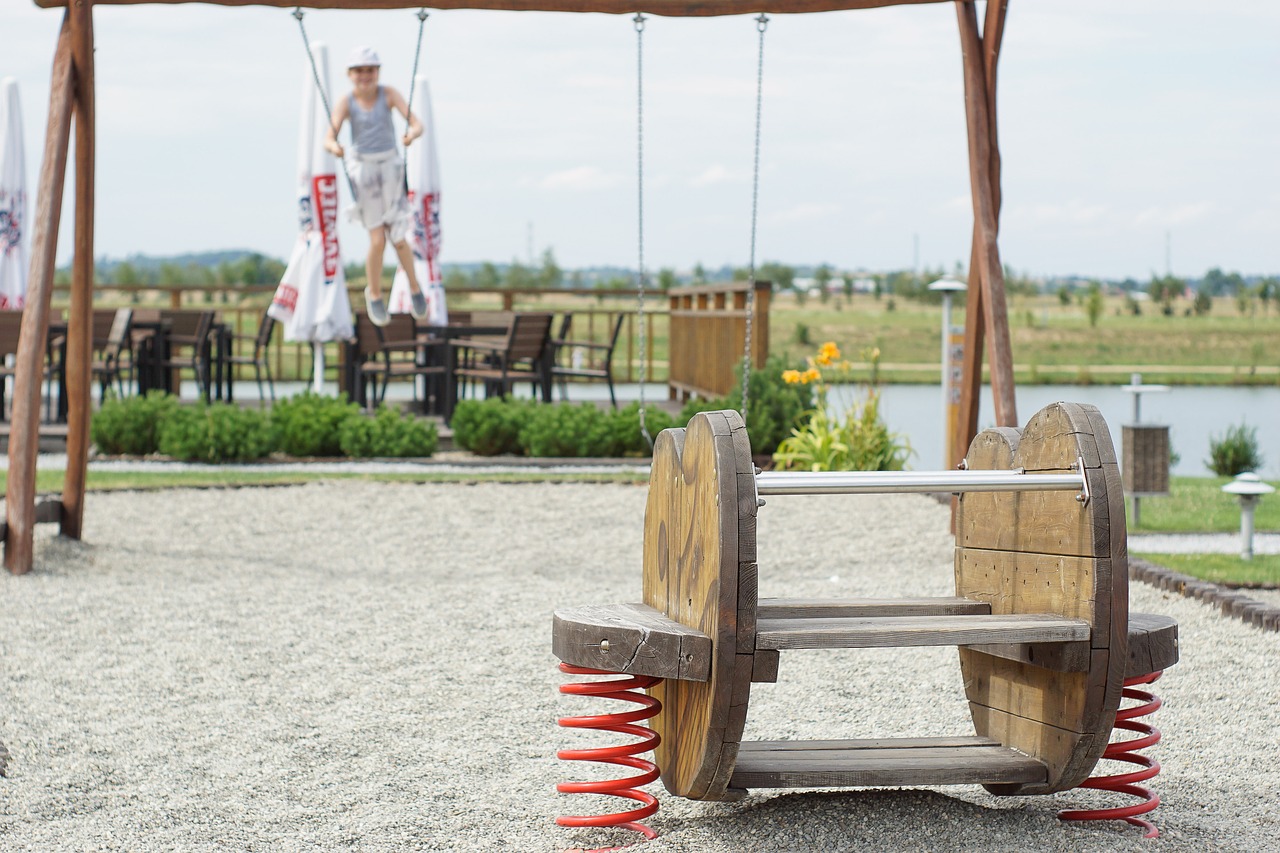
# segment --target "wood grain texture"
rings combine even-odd
[[[9,462],[5,504],[6,524],[4,559],[7,570],[18,575],[32,569],[33,553],[36,462],[41,384],[63,193],[70,140],[71,118],[74,105],[74,81],[70,16],[65,16],[55,53],[51,83],[48,120],[37,194],[38,201],[32,241],[30,274],[15,369],[8,448]]]
[[[1026,469],[1030,472],[1066,471],[1083,458],[1091,497],[1087,504],[1076,501],[1074,492],[964,494],[959,499],[957,517],[956,594],[990,603],[993,614],[1043,613],[1085,620],[1090,627],[1087,666],[1082,649],[1060,651],[1064,661],[1074,654],[1074,665],[1040,666],[1022,654],[986,653],[974,648],[960,649],[962,672],[977,732],[1046,762],[1050,775],[1045,783],[995,786],[995,793],[1045,793],[1070,788],[1087,778],[1106,745],[1120,695],[1127,658],[1127,559],[1123,507],[1114,452],[1104,421],[1093,407],[1059,402],[1039,411],[1020,432],[1008,429],[986,430],[975,439],[966,458],[969,469]]]
[[[979,738],[914,738],[895,743],[891,740],[859,740],[785,743],[781,741],[741,744],[732,783],[735,788],[852,786],[870,786],[1039,783],[1047,776],[1044,764],[998,744]]]
[[[746,618],[754,620],[754,596],[739,598],[740,569],[755,564],[754,546],[742,550],[739,541],[739,513],[750,511],[753,518],[755,503],[738,500],[740,443],[747,441],[739,416],[733,412],[706,412],[693,417],[687,429],[662,431],[655,444],[644,530],[644,603],[672,619],[712,638],[710,677],[705,683],[668,680],[650,691],[663,703],[663,711],[649,723],[663,740],[654,753],[665,787],[674,794],[697,799],[718,799],[725,795],[746,713],[753,664],[751,654],[738,653],[739,608],[749,608]]]
[[[1179,661],[1178,633],[1178,623],[1170,617],[1156,614],[1132,613],[1129,618],[1128,633],[1128,659],[1126,667],[1126,677],[1136,677],[1165,670]]]
[[[910,598],[806,599],[788,599],[776,598],[760,600],[757,609],[757,619],[870,617],[889,616],[930,616],[963,614],[978,615],[991,613],[990,605],[984,602],[956,597],[938,597],[934,598]]]
[[[669,619],[655,609],[643,604],[588,605],[554,611],[552,652],[566,663],[616,672],[706,682],[710,672],[711,638],[701,632]]]

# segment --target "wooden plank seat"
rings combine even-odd
[[[1119,469],[1105,424],[1093,407],[1059,402],[1040,411],[1024,429],[996,428],[977,436],[965,461],[969,469],[1071,475],[1084,487],[1052,491],[984,491],[959,494],[956,519],[955,596],[934,598],[758,599],[756,524],[760,504],[746,431],[737,412],[700,412],[685,429],[665,430],[656,440],[644,528],[643,604],[557,612],[553,647],[562,660],[612,671],[659,675],[665,680],[649,690],[663,705],[649,724],[662,738],[654,754],[669,792],[704,801],[729,798],[750,787],[982,784],[996,794],[1048,793],[1073,788],[1086,779],[1107,745],[1126,675],[1139,668],[1146,674],[1176,659],[1176,624],[1162,617],[1128,620],[1126,536]],[[782,650],[956,644],[974,731],[958,737],[797,742],[742,742],[752,682],[776,681]],[[689,654],[694,648],[698,664],[662,659]]]

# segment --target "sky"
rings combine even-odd
[[[999,73],[998,116],[1003,169],[1002,260],[1021,274],[1148,278],[1154,272],[1196,277],[1212,266],[1249,275],[1280,272],[1280,2],[1262,0],[1011,0]],[[880,270],[967,265],[972,225],[960,51],[954,6],[943,3],[772,18],[766,31],[756,260]],[[430,13],[419,66],[430,82],[442,175],[443,262],[527,260],[550,248],[563,268],[638,264],[637,36],[629,16],[457,10]],[[295,237],[294,169],[306,53],[291,9],[194,4],[96,7],[97,159],[95,254],[102,257],[244,248],[287,258]],[[745,265],[750,257],[757,34],[752,15],[709,19],[650,17],[644,32],[644,257],[647,268]],[[52,56],[63,10],[4,0],[0,16],[0,75],[18,79],[24,116],[29,189],[35,190],[45,130]],[[415,10],[308,10],[305,21],[311,41],[329,45],[336,92],[348,91],[342,66],[354,45],[371,44],[382,54],[384,83],[408,94],[418,22]],[[368,240],[356,226],[343,225],[343,256],[362,260]],[[70,257],[70,190],[60,237],[60,263]]]

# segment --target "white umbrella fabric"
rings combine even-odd
[[[297,205],[299,233],[288,265],[268,310],[271,316],[282,323],[285,341],[313,342],[315,360],[314,387],[319,392],[323,383],[323,342],[351,338],[354,332],[338,238],[338,188],[336,158],[323,147],[329,119],[317,106],[316,82],[309,64],[305,72],[298,146]],[[317,70],[326,91],[330,91],[327,47],[318,43],[312,48]]]
[[[412,111],[423,124],[423,134],[407,151],[407,178],[410,208],[413,214],[413,225],[408,238],[414,257],[415,272],[428,304],[427,322],[432,325],[445,325],[449,321],[439,266],[439,254],[441,241],[440,212],[441,189],[430,94],[426,76],[419,75],[415,78]],[[387,309],[392,313],[410,313],[410,289],[407,275],[401,266],[395,274]]]
[[[0,83],[0,310],[20,310],[24,307],[27,284],[29,252],[29,237],[27,229],[27,197],[22,119],[17,80],[5,77]]]

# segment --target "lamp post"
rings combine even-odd
[[[949,468],[952,455],[952,446],[955,432],[952,421],[952,407],[958,404],[958,389],[953,380],[953,372],[950,368],[953,363],[958,364],[962,358],[952,356],[950,344],[952,299],[953,294],[966,291],[966,284],[952,278],[944,277],[929,284],[928,290],[942,293],[943,305],[941,331],[941,371],[943,440],[942,445],[942,469]]]
[[[1253,553],[1254,510],[1262,495],[1273,493],[1275,489],[1262,481],[1256,473],[1246,472],[1240,474],[1231,482],[1222,487],[1223,492],[1236,495],[1239,500],[1242,512],[1241,523],[1241,560],[1252,560]]]

